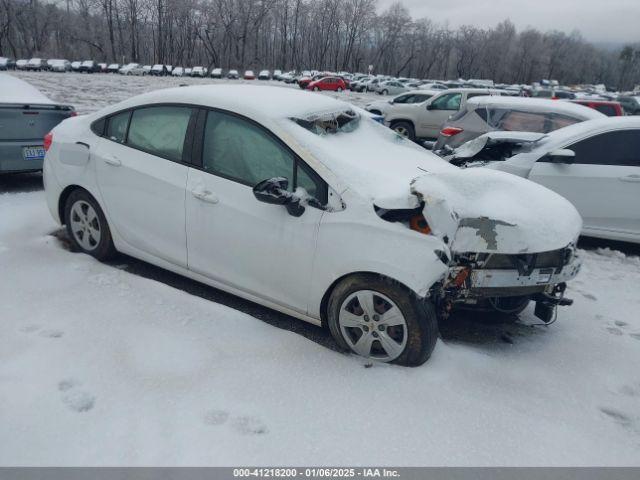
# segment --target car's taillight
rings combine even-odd
[[[453,127],[446,127],[441,130],[440,134],[445,137],[451,137],[463,132],[463,128]]]
[[[44,146],[45,151],[48,151],[51,145],[53,140],[53,136],[52,132],[50,132],[45,135],[43,143],[43,148]]]
[[[71,110],[70,116],[73,117],[77,116],[78,115],[77,111],[73,110],[72,112]]]

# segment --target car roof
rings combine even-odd
[[[308,115],[320,112],[343,111],[354,108],[349,104],[343,101],[301,90],[281,87],[252,85],[200,85],[156,90],[129,99],[100,111],[100,116],[127,108],[148,104],[159,103],[182,103],[206,106],[228,110],[251,117],[257,115],[269,118],[303,118]]]
[[[593,109],[580,104],[567,101],[545,99],[504,96],[479,96],[468,99],[467,104],[469,108],[480,108],[495,107],[513,109],[526,109],[527,111],[557,113],[583,119],[597,119],[605,117],[605,115]]]
[[[55,103],[32,85],[9,74],[0,74],[0,103],[9,104],[43,104],[50,105]]]

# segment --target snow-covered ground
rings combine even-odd
[[[567,292],[576,305],[561,310],[558,321],[550,327],[532,326],[537,321],[530,308],[517,324],[475,322],[467,318],[453,318],[442,328],[444,335],[428,364],[412,369],[366,362],[354,356],[338,353],[301,335],[275,327],[242,312],[130,272],[127,259],[107,265],[68,250],[46,208],[37,177],[11,176],[0,180],[0,465],[183,465],[288,464],[479,465],[640,465],[640,258],[607,249],[583,251],[584,268]],[[54,99],[76,104],[82,113],[152,88],[204,80],[20,73]]]
[[[163,88],[177,87],[181,85],[234,84],[269,85],[280,88],[300,88],[296,85],[275,81],[211,79],[212,78],[185,77],[125,76],[117,74],[84,74],[16,71],[12,74],[32,84],[52,99],[61,102],[74,105],[80,114],[90,113],[100,108],[118,102],[135,95]],[[341,93],[333,92],[322,92],[322,94],[349,101],[355,105],[362,106],[370,102],[384,100],[383,96],[373,93],[359,93],[347,91]]]

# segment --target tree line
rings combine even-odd
[[[588,42],[577,32],[541,31],[530,28],[519,32],[508,19],[489,29],[468,25],[453,29],[425,18],[414,19],[400,2],[379,13],[373,0],[0,0],[0,51],[2,55],[23,58],[38,56],[46,58],[89,59],[110,62],[160,63],[185,66],[202,65],[207,67],[297,70],[308,69],[366,72],[371,64],[375,73],[431,79],[486,78],[502,83],[529,83],[543,79],[556,79],[564,84],[601,83],[620,89],[630,89],[640,82],[640,45],[629,45],[616,51],[601,49]]]

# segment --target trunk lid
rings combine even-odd
[[[41,141],[45,135],[58,124],[72,115],[73,109],[67,106],[51,105],[38,105],[28,104],[16,105],[0,104],[0,141],[8,140],[13,141],[18,141],[25,140],[29,141],[36,140]]]

